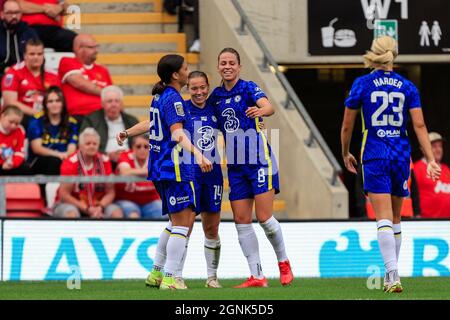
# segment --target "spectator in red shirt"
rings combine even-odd
[[[114,185],[110,183],[61,183],[58,193],[58,198],[52,214],[56,217],[77,218],[81,215],[93,218],[123,218],[122,209],[113,203],[115,195]],[[61,166],[61,175],[72,176],[103,176],[112,174],[112,169],[111,164],[107,156],[100,154],[98,151],[100,140],[98,133],[92,128],[87,128],[79,135],[79,150],[64,161]]]
[[[116,184],[116,202],[123,210],[125,217],[130,218],[141,218],[166,219],[162,214],[162,203],[153,183],[150,181],[143,181],[141,182],[136,182]],[[148,173],[148,158],[149,140],[147,136],[141,135],[134,138],[132,142],[132,150],[121,154],[116,171],[118,175],[147,177]]]
[[[100,98],[102,89],[112,84],[112,80],[108,71],[105,67],[95,63],[98,52],[98,45],[95,39],[90,35],[81,34],[74,40],[74,50],[76,57],[72,58],[65,57],[61,59],[59,67],[59,75],[62,83],[62,87],[67,103],[69,114],[75,117],[80,125],[82,123],[83,117],[102,108]]]
[[[421,217],[426,218],[450,218],[450,170],[448,166],[442,162],[444,151],[443,146],[444,138],[438,133],[434,132],[430,132],[429,137],[432,147],[433,154],[437,163],[441,166],[442,172],[439,180],[434,181],[427,176],[426,166],[427,167],[425,159],[422,159],[414,163],[414,167],[413,171],[419,195],[420,205]]]
[[[69,4],[67,2],[58,0],[18,0],[23,10],[23,21],[27,22],[36,32],[45,45],[45,47],[52,48],[56,51],[61,52],[71,52],[73,49],[73,43],[77,34],[70,30],[63,28],[63,17],[66,13]]]
[[[2,111],[0,115],[0,175],[27,175],[30,171],[26,165],[24,160],[24,148],[25,132],[20,125],[23,114],[19,108],[15,106],[6,106]]]
[[[15,65],[8,70],[2,80],[3,101],[4,105],[14,105],[21,109],[25,115],[23,124],[26,129],[29,118],[42,110],[42,104],[46,89],[52,86],[59,86],[60,82],[57,75],[44,69],[44,47],[42,42],[37,39],[32,39],[27,42],[25,49],[24,61]]]

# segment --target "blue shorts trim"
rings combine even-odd
[[[177,213],[185,209],[191,207],[194,211],[196,206],[195,195],[193,186],[192,182],[188,181],[183,181],[179,182],[166,180],[159,181],[153,181],[154,185],[160,196],[162,203],[162,215]]]
[[[410,162],[383,160],[371,160],[363,164],[362,169],[364,185],[364,191],[374,193],[385,193],[400,197],[405,197],[409,196],[408,182],[410,175]]]
[[[276,194],[280,193],[278,173],[274,174],[271,173],[267,166],[253,165],[247,165],[243,166],[228,166],[228,175],[230,187],[230,191],[229,200],[232,201],[246,199],[253,199],[256,195],[264,193],[274,189]]]

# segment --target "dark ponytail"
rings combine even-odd
[[[156,84],[154,86],[152,90],[152,95],[162,94],[166,88],[171,82],[173,73],[178,72],[183,65],[184,61],[184,57],[174,54],[170,54],[161,58],[158,64],[157,69],[157,73],[161,80]]]

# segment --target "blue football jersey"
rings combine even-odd
[[[171,138],[170,127],[176,123],[182,123],[187,132],[191,131],[190,127],[192,124],[189,112],[186,108],[182,96],[172,87],[168,86],[161,95],[155,95],[150,108],[150,151],[148,169],[148,179],[155,181],[163,180],[184,181],[193,181],[193,169],[192,154],[186,151]]]
[[[211,103],[214,107],[216,115],[219,121],[219,128],[225,136],[227,160],[229,166],[247,164],[267,165],[272,156],[271,149],[263,132],[259,129],[258,124],[263,118],[254,119],[247,117],[245,112],[249,107],[256,106],[256,101],[266,96],[264,92],[253,82],[240,79],[230,91],[227,91],[224,86],[218,87],[212,93],[210,99]]]
[[[195,182],[202,184],[223,184],[223,178],[220,163],[220,156],[217,148],[218,136],[218,120],[211,105],[207,103],[204,108],[197,107],[190,99],[185,102],[186,107],[190,114],[193,125],[189,127],[193,129],[191,133],[191,143],[202,152],[204,156],[208,158],[213,164],[213,170],[207,173],[203,173],[198,165],[195,165]]]
[[[27,132],[27,136],[30,142],[38,138],[42,139],[42,146],[47,148],[61,152],[66,152],[69,144],[78,144],[78,133],[77,122],[75,118],[69,116],[69,121],[67,129],[68,133],[67,137],[61,137],[60,130],[60,125],[55,125],[49,124],[46,129],[44,121],[44,112],[39,112],[32,117],[29,122]]]
[[[421,108],[420,97],[417,88],[408,80],[396,73],[381,70],[377,70],[367,75],[357,78],[353,84],[349,96],[345,102],[346,107],[353,109],[361,109],[362,123],[362,133],[361,160],[363,163],[370,160],[381,159],[410,162],[411,149],[406,128],[409,117],[409,110],[415,108]]]

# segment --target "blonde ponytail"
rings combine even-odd
[[[363,57],[364,59],[364,64],[366,68],[380,68],[384,69],[393,63],[398,54],[398,48],[397,41],[393,38],[389,36],[383,36],[373,40],[370,52],[369,50]]]

